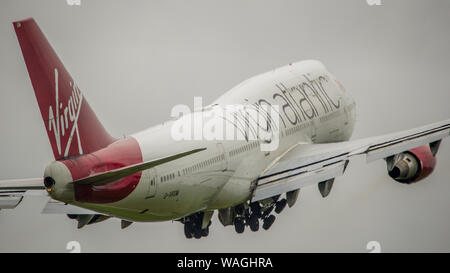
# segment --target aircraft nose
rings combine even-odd
[[[56,160],[47,166],[44,172],[44,185],[47,191],[52,198],[59,201],[68,202],[73,201],[74,197],[73,185],[71,184],[72,180],[71,174],[67,167],[62,163]]]

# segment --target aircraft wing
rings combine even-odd
[[[365,155],[367,163],[379,159],[384,159],[391,156],[429,143],[433,153],[437,152],[441,139],[450,135],[450,119],[440,122],[409,130],[380,136],[345,142],[321,144],[300,143],[285,154],[274,164],[267,169],[258,179],[258,183],[253,196],[252,201],[256,201],[261,200],[334,178],[343,174],[349,161],[353,157],[359,155]]]
[[[16,207],[22,200],[25,193],[25,191],[0,191],[0,209],[12,209]]]
[[[3,180],[0,181],[0,209],[12,209],[16,207],[22,200],[27,190],[42,190],[46,188],[43,185],[43,178],[32,178],[30,179],[25,179]]]
[[[43,178],[31,178],[27,179],[0,180],[0,209],[14,209],[19,205],[25,196],[39,195],[48,196],[43,185]],[[42,213],[46,214],[50,213],[73,214],[95,214],[95,212],[59,202],[50,198],[43,210]]]
[[[72,217],[78,221],[78,228],[81,228],[90,223],[96,221],[101,218],[102,219],[106,219],[110,217],[106,215],[101,215],[93,211],[79,207],[57,201],[49,197],[49,200],[45,206],[42,211],[43,214],[62,214],[73,215]],[[17,207],[21,202],[25,196],[30,195],[45,195],[48,197],[46,192],[42,190],[37,191],[34,189],[32,190],[0,190],[0,209],[13,209]],[[32,179],[25,179],[23,180],[15,180],[15,183],[30,183],[28,182],[23,182]],[[122,229],[129,226],[129,222],[125,221],[126,222],[122,221]],[[0,181],[0,186],[2,183],[4,181]]]

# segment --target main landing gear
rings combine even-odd
[[[267,199],[262,201],[254,202],[248,204],[246,203],[234,207],[234,215],[233,222],[236,232],[240,234],[245,231],[245,227],[248,226],[250,230],[254,232],[258,231],[260,226],[260,222],[262,222],[262,228],[266,230],[270,229],[276,218],[276,216],[272,214],[274,210],[276,214],[280,214],[284,209],[288,203],[288,200],[284,198],[280,200],[278,200],[280,196],[275,196],[277,197]]]
[[[211,219],[212,213],[213,212],[199,212],[186,217],[181,220],[181,221],[184,225],[184,229],[185,237],[189,239],[194,238],[199,239],[203,237],[207,237],[209,234],[209,228],[211,224],[210,217]]]
[[[285,206],[291,207],[295,204],[299,194],[299,189],[285,193],[285,198],[280,198],[281,195],[254,202],[250,202],[248,201],[239,205],[218,210],[219,215],[218,216],[219,220],[223,226],[228,226],[233,225],[237,233],[242,234],[248,226],[252,232],[256,232],[260,230],[260,226],[265,230],[269,230],[277,218],[274,214],[279,214],[287,207]],[[205,211],[201,212],[195,213],[178,220],[184,224],[184,232],[187,239],[194,238],[199,239],[208,236],[213,211]]]

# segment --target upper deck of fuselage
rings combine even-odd
[[[286,65],[252,77],[240,83],[222,95],[211,104],[225,105],[240,104],[252,103],[263,96],[270,96],[277,91],[276,84],[281,82],[288,81],[295,79],[299,82],[304,81],[308,81],[302,76],[309,75],[312,79],[319,75],[327,73],[327,70],[323,63],[317,60],[304,60]]]
[[[199,109],[195,109],[187,116],[202,112],[212,111],[216,107],[223,107],[229,105],[249,105],[257,102],[262,99],[269,101],[275,105],[280,102],[273,98],[274,94],[281,91],[277,89],[277,84],[286,84],[306,82],[308,81],[305,76],[312,80],[324,75],[330,75],[326,68],[320,61],[314,60],[306,60],[286,65],[252,77],[235,86],[212,103]],[[168,121],[132,135],[138,140],[142,147],[146,147],[144,153],[146,158],[155,158],[171,152],[175,154],[188,148],[196,149],[203,145],[210,144],[214,146],[216,142],[205,142],[194,139],[190,140],[178,141],[174,140],[172,135],[173,125],[179,118],[173,118]]]

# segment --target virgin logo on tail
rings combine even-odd
[[[53,131],[59,155],[62,153],[61,146],[61,136],[68,140],[65,144],[64,151],[64,157],[67,157],[75,132],[77,138],[79,154],[83,153],[80,139],[80,135],[77,122],[79,116],[83,98],[81,93],[76,84],[71,82],[69,83],[72,89],[70,97],[63,108],[63,103],[59,101],[58,72],[58,71],[55,67],[54,71],[55,79],[55,106],[56,114],[53,110],[52,104],[49,107],[49,122],[48,131]],[[63,137],[67,134],[69,134],[68,138]]]

